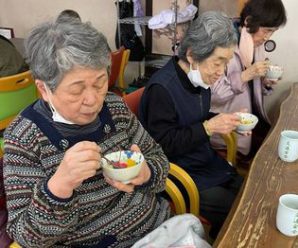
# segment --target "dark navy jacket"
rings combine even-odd
[[[154,74],[148,83],[142,97],[140,106],[139,117],[143,125],[163,148],[170,161],[177,164],[185,169],[192,177],[200,190],[206,189],[228,181],[235,172],[234,168],[229,165],[227,161],[218,156],[216,152],[211,147],[209,139],[202,125],[203,122],[213,116],[209,111],[210,107],[210,89],[206,89],[199,87],[195,88],[191,85],[192,89],[184,88],[185,83],[191,84],[183,71],[184,76],[181,77],[182,70],[173,57],[164,67]],[[150,105],[158,100],[154,96],[159,95],[159,101],[163,102],[166,98],[171,101],[170,105],[164,104],[158,105],[158,109],[150,110]],[[167,121],[167,111],[175,114],[175,124],[172,119]],[[156,115],[157,111],[165,113],[162,117]],[[189,139],[185,140],[185,137],[190,134]],[[160,133],[156,132],[160,127]]]

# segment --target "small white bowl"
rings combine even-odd
[[[258,122],[258,117],[250,113],[246,113],[240,112],[236,114],[238,114],[240,118],[241,124],[237,126],[236,130],[241,132],[244,131],[249,131],[255,128],[255,127]]]
[[[142,164],[144,160],[144,156],[139,152],[126,151],[122,150],[124,151],[119,151],[107,154],[104,157],[113,162],[126,162],[129,158],[135,161],[137,163],[136,164],[130,167],[122,168],[113,168],[113,166],[109,164],[107,160],[103,158],[102,159],[102,164],[101,164],[105,175],[112,179],[119,181],[123,183],[128,184],[129,183],[131,179],[135,178],[139,173],[141,169]]]
[[[267,79],[276,81],[282,76],[283,72],[283,68],[277,65],[270,65],[268,70],[266,74],[266,77]]]

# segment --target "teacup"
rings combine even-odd
[[[298,195],[294,194],[285,194],[281,196],[280,195],[279,201],[276,218],[276,225],[278,230],[285,235],[290,236],[297,236],[298,234]]]
[[[270,65],[265,77],[270,80],[276,81],[282,76],[283,72],[283,68],[281,66],[275,65]]]
[[[258,122],[258,117],[250,113],[241,112],[237,112],[237,114],[240,118],[240,123],[237,127],[236,130],[240,132],[250,131],[250,130],[254,129],[256,125]]]
[[[292,162],[298,159],[298,131],[290,130],[285,130],[281,132],[278,148],[278,154],[281,159],[286,162]]]

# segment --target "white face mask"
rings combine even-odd
[[[57,122],[71,125],[76,124],[72,122],[67,120],[61,115],[59,113],[55,108],[51,101],[49,96],[52,96],[52,94],[51,90],[48,89],[46,85],[44,85],[45,88],[48,94],[49,104],[49,106],[52,112],[52,118],[54,122]]]
[[[211,86],[203,82],[203,80],[201,76],[201,74],[199,70],[199,68],[195,70],[192,69],[192,65],[190,63],[190,69],[188,73],[187,74],[187,75],[189,79],[193,85],[194,87],[198,87],[199,86],[205,88],[203,89],[207,89]]]

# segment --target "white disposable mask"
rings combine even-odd
[[[205,83],[204,82],[201,76],[201,74],[199,70],[200,69],[196,69],[194,70],[193,71],[192,66],[190,63],[190,69],[188,73],[187,74],[187,75],[189,79],[193,85],[194,87],[198,87],[199,86],[205,88],[203,89],[207,89],[211,86]]]
[[[76,124],[72,122],[67,120],[61,115],[60,114],[55,108],[50,99],[50,96],[52,96],[52,94],[51,90],[48,89],[46,85],[44,85],[45,88],[48,94],[49,104],[49,106],[52,112],[52,118],[54,122],[57,122],[71,125]]]

